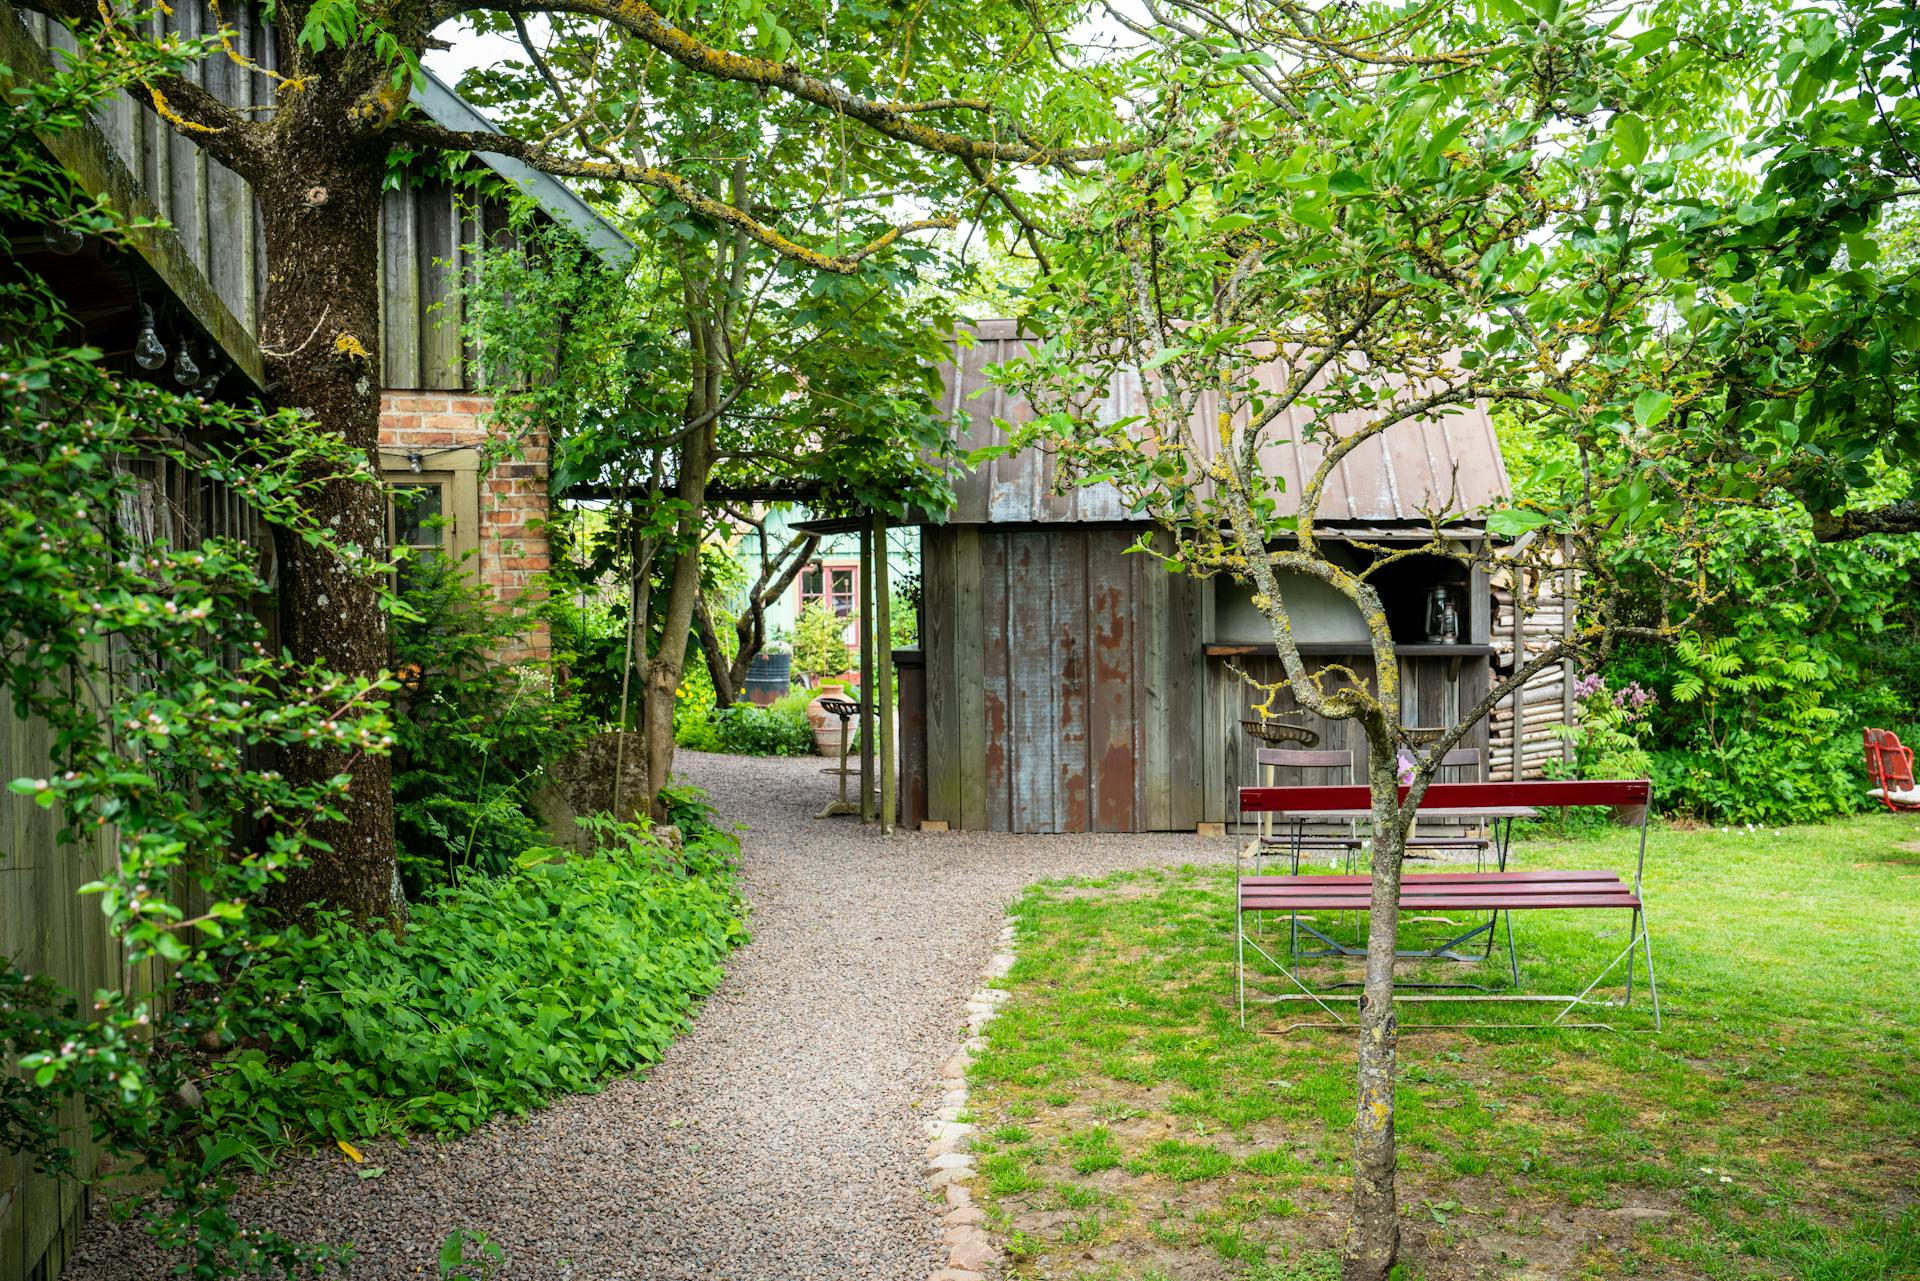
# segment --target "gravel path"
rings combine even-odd
[[[432,1277],[440,1241],[457,1226],[482,1229],[508,1250],[507,1276],[545,1281],[920,1281],[943,1264],[938,1221],[923,1192],[921,1125],[940,1065],[964,1036],[964,1004],[994,948],[1005,905],[1033,879],[1231,857],[1230,841],[1182,835],[1043,837],[964,833],[880,835],[850,819],[812,820],[829,786],[816,762],[682,754],[680,774],[709,789],[725,818],[743,824],[744,879],[754,933],[688,1034],[643,1078],[615,1082],[599,1095],[570,1097],[524,1121],[499,1121],[458,1142],[365,1145],[386,1176],[364,1181],[334,1152],[296,1159],[240,1204],[243,1216],[302,1237],[356,1243],[355,1278]],[[67,1276],[74,1281],[144,1281],[165,1271],[135,1231],[100,1218]]]

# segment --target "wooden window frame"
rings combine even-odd
[[[389,492],[385,496],[385,536],[391,541],[396,535],[392,489],[412,485],[439,485],[442,490],[442,516],[448,520],[442,528],[441,550],[456,561],[479,548],[480,521],[479,506],[481,476],[479,449],[465,448],[424,454],[421,471],[413,471],[407,451],[383,447],[380,452],[382,479]]]
[[[835,594],[831,588],[833,573],[844,570],[849,575],[850,589],[847,595],[848,605],[846,613],[836,613],[836,617],[849,621],[858,618],[860,598],[859,561],[830,561],[822,560],[808,564],[796,578],[797,607],[796,614],[804,612],[814,600],[826,600],[831,610]],[[805,582],[808,571],[817,566],[822,574],[822,592],[810,594],[806,589]]]

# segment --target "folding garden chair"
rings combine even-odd
[[[1351,872],[1356,852],[1365,843],[1351,822],[1346,824],[1347,832],[1307,832],[1302,821],[1290,821],[1287,835],[1276,834],[1274,814],[1262,812],[1258,820],[1259,839],[1254,851],[1254,873],[1260,874],[1260,857],[1287,854],[1291,874],[1298,874],[1301,854],[1328,851],[1344,854],[1346,868]],[[1263,748],[1256,753],[1262,786],[1276,786],[1278,768],[1322,773],[1322,778],[1302,780],[1337,785],[1351,783],[1352,755],[1346,751]]]
[[[1920,788],[1916,787],[1913,769],[1914,753],[1905,747],[1893,731],[1868,727],[1863,733],[1865,755],[1870,784],[1869,795],[1881,801],[1888,809],[1896,812],[1920,811]]]

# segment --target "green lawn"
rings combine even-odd
[[[1600,1012],[1622,1031],[1437,1030],[1404,1036],[1398,1111],[1408,1278],[1645,1276],[1856,1281],[1920,1275],[1920,1036],[1920,820],[1881,814],[1824,826],[1759,832],[1655,831],[1646,888],[1667,1027],[1654,1034],[1641,991],[1630,1012]],[[1015,1277],[1294,1281],[1331,1277],[1346,1195],[1352,1040],[1347,1032],[1272,1032],[1307,1011],[1259,1008],[1243,1033],[1233,1007],[1231,873],[1185,869],[1036,887],[1019,903],[1019,959],[1006,985],[1014,992],[972,1071],[984,1201]],[[1518,922],[1524,989],[1566,992],[1623,946],[1626,913],[1532,912]],[[1516,865],[1632,868],[1632,834],[1612,831],[1577,839],[1523,836]],[[1402,1012],[1407,1022],[1540,1017],[1541,1006],[1419,1007]]]

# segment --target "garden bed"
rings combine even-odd
[[[1631,1031],[1436,1031],[1405,1036],[1398,1115],[1408,1278],[1639,1276],[1880,1278],[1920,1268],[1920,1086],[1912,1075],[1920,946],[1906,924],[1920,905],[1920,823],[1879,816],[1806,829],[1656,833],[1647,893],[1668,1024],[1656,1035],[1638,1011],[1616,1020]],[[1189,869],[1036,887],[1019,906],[1019,960],[1006,985],[1013,993],[971,1072],[983,1201],[1013,1277],[1289,1281],[1331,1276],[1347,1198],[1353,1067],[1347,1034],[1242,1032],[1234,1008],[1230,875]],[[1589,914],[1532,913],[1520,924],[1521,975],[1530,991],[1560,991],[1618,945],[1619,922]],[[1632,867],[1630,836],[1611,832],[1575,841],[1522,843],[1522,866]],[[1423,1007],[1420,1021],[1486,1017],[1486,1008]],[[1267,1008],[1249,1016],[1255,1028],[1283,1023]]]

